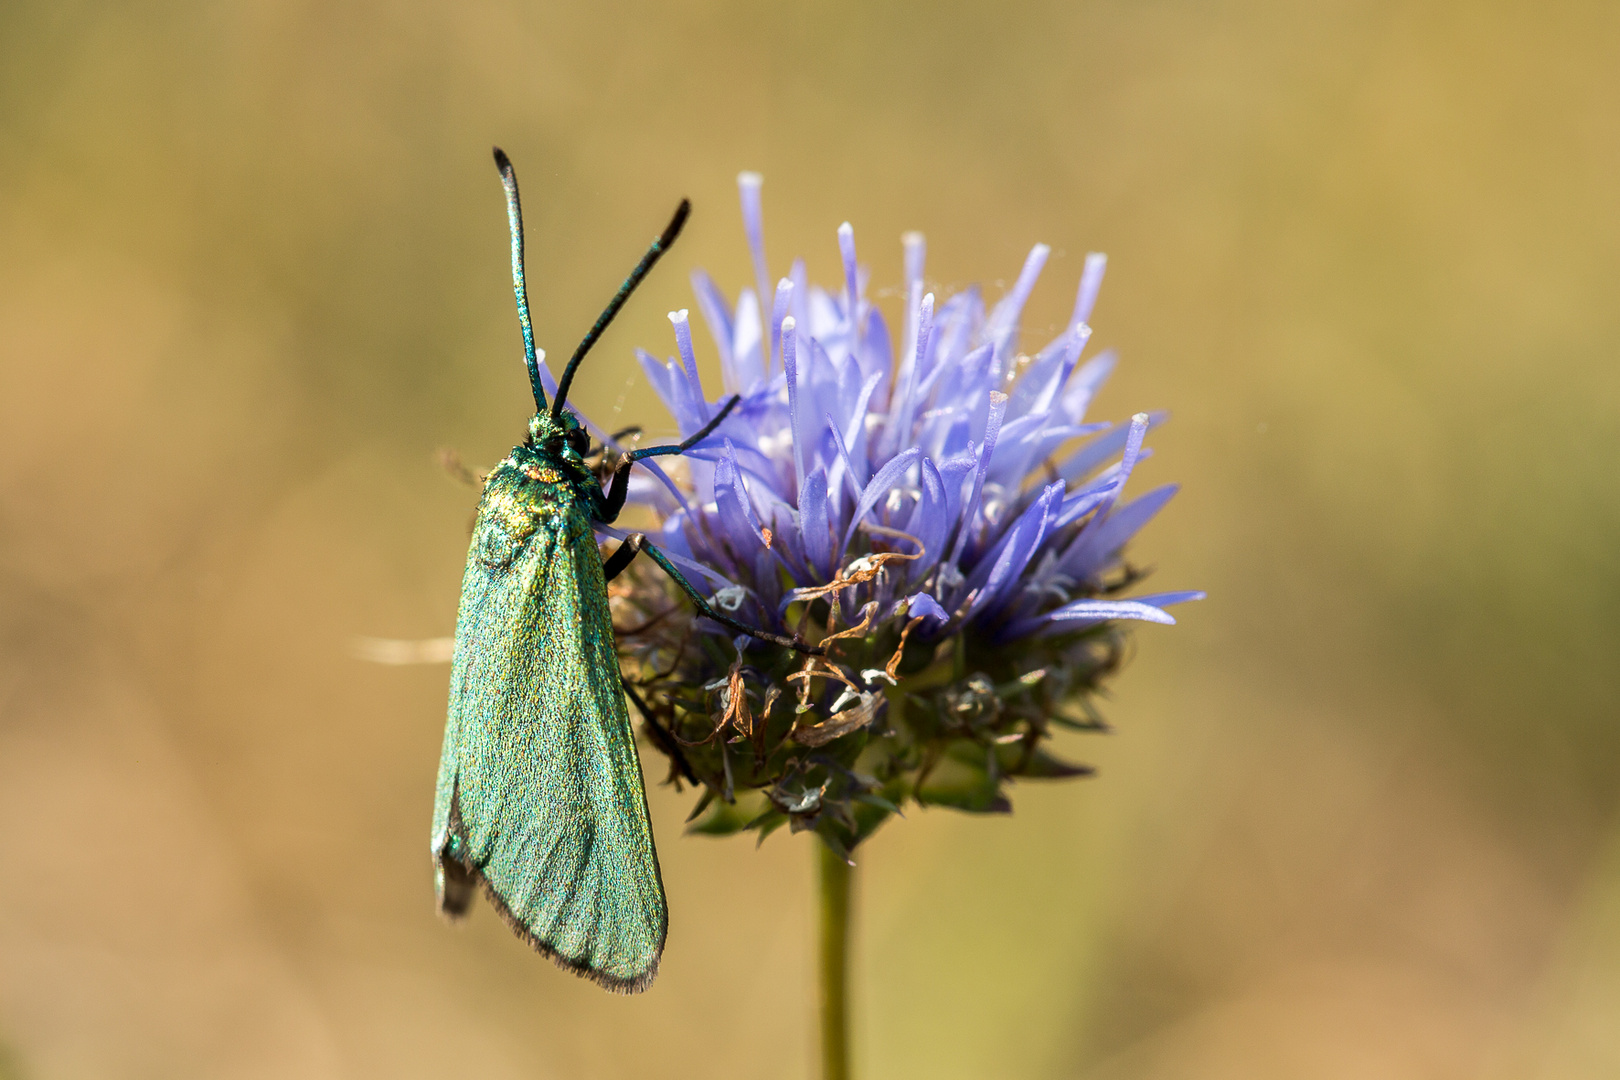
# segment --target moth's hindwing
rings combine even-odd
[[[452,916],[465,912],[475,880],[514,931],[560,965],[622,992],[643,989],[656,973],[667,930],[667,912],[636,749],[622,689],[600,556],[585,505],[556,470],[508,461],[490,476],[477,517],[460,600],[447,725],[438,782],[433,838],[441,911]]]

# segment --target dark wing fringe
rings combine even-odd
[[[442,851],[436,854],[442,866],[454,863],[469,879],[479,884],[489,904],[513,933],[541,955],[549,959],[564,970],[587,979],[609,991],[628,995],[643,992],[657,975],[664,945],[667,939],[668,917],[666,908],[660,928],[657,951],[650,968],[629,979],[614,977],[591,967],[582,961],[558,952],[534,935],[510,909],[504,899],[479,869],[449,857]],[[462,822],[459,805],[459,790],[453,796],[450,813],[450,829],[465,848],[469,846]]]

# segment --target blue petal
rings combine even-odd
[[[917,592],[906,598],[905,602],[908,607],[908,618],[923,617],[942,622],[949,620],[949,615],[934,597],[925,592]]]
[[[1148,604],[1161,608],[1175,604],[1198,601],[1207,598],[1207,593],[1201,590],[1173,591],[1130,598],[1136,602]]]
[[[1063,492],[1063,483],[1059,481],[1048,486],[1037,501],[1029,505],[1003,537],[1001,541],[974,570],[965,584],[969,591],[979,591],[966,617],[982,610],[993,610],[1007,591],[1022,574],[1044,538]]]
[[[1156,605],[1136,600],[1083,600],[1070,603],[1044,616],[1044,620],[1049,623],[1098,622],[1111,619],[1134,619],[1169,625],[1175,624],[1175,619]],[[1062,626],[1066,631],[1073,626]]]
[[[862,328],[862,335],[859,353],[859,358],[863,371],[869,376],[887,377],[893,366],[893,352],[888,327],[880,310],[874,306],[870,308]]]
[[[800,497],[799,514],[801,541],[806,560],[814,573],[822,580],[830,579],[832,572],[832,541],[828,513],[827,478],[823,469],[819,466],[808,475]]]
[[[1076,303],[1070,322],[1071,327],[1081,324],[1089,323],[1098,293],[1100,289],[1106,268],[1107,256],[1102,253],[1092,252],[1087,255],[1078,289]]]
[[[757,520],[737,466],[733,449],[728,440],[725,454],[716,465],[714,480],[716,514],[724,536],[733,554],[740,560],[748,559],[755,547],[763,544]]]
[[[664,363],[643,349],[637,347],[635,354],[647,380],[671,415],[678,418],[678,401],[670,382],[670,374],[665,367]]]
[[[1081,367],[1064,391],[1062,397],[1062,407],[1073,423],[1081,423],[1092,399],[1111,374],[1117,361],[1117,354],[1112,350],[1106,350]]]
[[[1027,413],[1044,413],[1050,410],[1060,391],[1068,380],[1091,334],[1089,326],[1081,325],[1062,334],[1039,353],[1020,376],[1012,391],[1009,411],[1016,415]]]
[[[781,345],[789,400],[789,430],[797,490],[802,488],[805,477],[804,455],[801,445],[803,428],[799,422],[800,375],[796,357],[796,320],[789,317],[783,321]]]
[[[777,284],[772,306],[770,348],[769,354],[765,358],[764,370],[767,374],[774,366],[780,349],[782,326],[785,319],[789,316],[794,294],[794,282],[789,278],[783,278]]]
[[[681,490],[655,460],[650,458],[639,461],[638,465],[652,474],[666,488],[672,493],[682,509],[690,516],[692,511]]]
[[[687,310],[682,309],[668,314],[674,330],[687,384],[697,412],[703,425],[714,417],[704,394],[697,369]]]
[[[891,409],[888,445],[885,450],[892,453],[912,444],[913,421],[918,403],[923,359],[927,354],[933,331],[934,295],[930,293],[922,297],[917,318],[917,335],[914,351],[909,363],[904,366],[896,384],[896,390],[900,397],[897,410]]]
[[[735,366],[735,359],[732,351],[734,331],[729,307],[719,287],[703,269],[694,269],[689,277],[698,308],[706,323],[720,358],[723,371],[727,373],[727,387],[739,393],[750,388],[762,373],[738,371]]]
[[[825,431],[830,435],[830,439],[839,459],[833,464],[834,471],[840,472],[842,478],[846,478],[852,490],[852,496],[858,503],[866,487],[858,476],[859,464],[848,449],[842,433],[832,416],[827,416]]]
[[[954,525],[960,517],[962,508],[962,489],[965,478],[975,469],[977,462],[976,456],[971,451],[945,460],[938,465],[946,497],[945,515],[948,525]]]
[[[679,567],[689,571],[698,576],[692,583],[701,590],[705,582],[720,588],[737,585],[733,581],[708,566],[680,554],[667,542],[660,545],[666,555]],[[625,540],[631,535],[630,531],[597,522],[592,524],[596,532],[614,539]]]
[[[901,238],[904,252],[904,275],[908,287],[915,283],[921,282],[923,278],[926,258],[926,241],[923,233],[916,231],[910,231],[903,234]]]
[[[1050,253],[1050,248],[1044,244],[1036,244],[1031,250],[1012,290],[998,302],[981,331],[980,341],[995,345],[998,360],[1004,361],[1015,346],[1020,316]]]
[[[1130,437],[1129,425],[1112,429],[1076,450],[1070,457],[1058,466],[1058,475],[1070,483],[1082,479],[1123,450]],[[1151,430],[1164,422],[1169,416],[1163,412],[1148,413],[1147,429]]]
[[[737,178],[739,196],[746,236],[752,259],[758,291],[757,296],[761,298],[767,295],[770,276],[768,272],[764,246],[761,189],[763,179],[760,174],[752,172],[741,172]]]
[[[769,373],[765,362],[762,324],[759,302],[752,289],[741,290],[735,310],[732,349],[735,364],[739,372],[749,373],[757,370],[766,378]]]
[[[917,538],[923,549],[923,558],[908,565],[912,578],[921,575],[943,556],[942,550],[951,522],[948,516],[945,482],[933,461],[924,456],[921,462],[921,496],[903,530]]]
[[[1107,555],[1117,551],[1151,520],[1179,489],[1179,485],[1171,484],[1160,487],[1113,511],[1096,529],[1095,536],[1087,540],[1092,549],[1100,554]]]
[[[837,231],[838,242],[845,276],[845,305],[846,317],[853,329],[858,312],[860,286],[855,246],[852,225],[846,221],[841,224]]]
[[[848,523],[840,547],[840,559],[847,548],[856,528],[865,516],[903,477],[906,472],[916,461],[921,454],[920,448],[911,447],[899,454],[883,466],[869,484],[865,486],[855,512]]]
[[[964,507],[956,540],[952,549],[950,561],[959,563],[977,514],[990,458],[994,452],[996,440],[1007,401],[1006,395],[993,390],[989,396],[990,403],[986,424],[985,440],[979,451],[971,495]]]

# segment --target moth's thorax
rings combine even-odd
[[[538,529],[553,535],[589,529],[588,516],[580,489],[581,477],[556,457],[528,445],[517,446],[487,477],[475,527],[474,550],[486,564],[492,566],[508,565]]]

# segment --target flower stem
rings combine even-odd
[[[849,862],[819,841],[814,844],[818,852],[818,881],[820,897],[820,952],[819,961],[822,1080],[849,1080],[848,1001],[847,987],[851,868]]]

